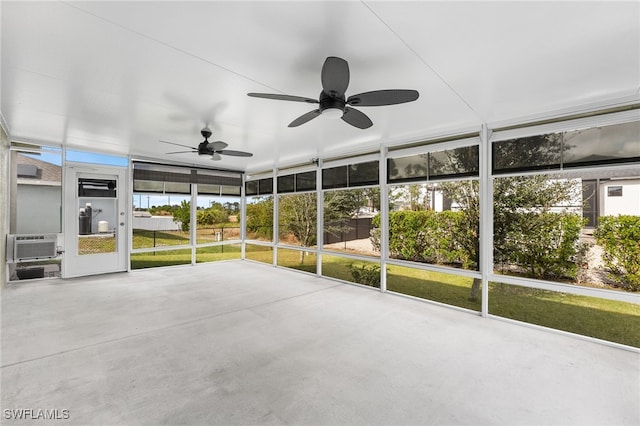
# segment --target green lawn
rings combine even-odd
[[[640,305],[636,304],[558,292],[497,283],[491,283],[489,287],[489,310],[491,314],[526,322],[624,344],[640,348]]]
[[[593,337],[640,348],[640,305],[597,298],[496,283],[491,283],[489,287],[489,312],[494,315]],[[480,300],[471,300],[470,295],[473,278],[391,265],[388,267],[387,290],[478,311],[482,308]],[[191,249],[131,254],[132,269],[191,263]],[[338,256],[323,255],[322,271],[324,276],[355,282],[351,268],[370,268],[379,263],[360,261]],[[289,249],[278,249],[278,266],[315,273],[317,259],[314,253],[305,254],[301,264],[300,251]],[[197,248],[197,262],[204,262],[240,258],[240,245],[227,245]],[[272,265],[273,251],[271,247],[251,244],[246,244],[246,258]]]

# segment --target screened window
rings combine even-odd
[[[277,179],[277,183],[278,193],[289,193],[295,191],[295,175],[289,175],[285,176],[279,176]]]
[[[390,159],[388,161],[388,182],[403,182],[427,180],[428,176],[427,159],[429,154],[422,154]]]
[[[492,144],[493,172],[496,173],[512,171],[559,169],[561,164],[562,150],[562,137],[561,133],[551,133],[553,134],[539,135],[496,142]]]
[[[447,150],[430,152],[428,157],[429,161],[429,179],[432,180],[440,177],[457,176],[477,176],[479,172],[479,147],[476,145]]]
[[[340,166],[338,167],[328,168],[322,170],[322,188],[325,189],[339,188],[348,186],[347,170],[347,166]]]
[[[10,184],[12,199],[10,206],[10,234],[21,234],[56,233],[62,232],[62,152],[59,148],[12,143],[11,148],[11,159],[12,169],[10,179]]]
[[[247,181],[245,184],[245,192],[247,196],[264,195],[268,195],[273,193],[273,178],[266,178],[252,181]]]
[[[328,168],[322,170],[322,189],[342,188],[375,185],[379,184],[379,163],[376,159],[375,161],[366,162]]]
[[[374,161],[350,165],[348,169],[348,179],[349,177],[348,186],[351,187],[373,185],[377,185],[379,182],[379,161]]]
[[[403,157],[388,159],[388,182],[398,183],[407,182],[417,182],[429,180],[436,180],[440,178],[475,176],[479,175],[479,147],[475,145],[414,155]]]
[[[576,131],[565,132],[563,142],[564,146],[563,163],[565,167],[634,161],[640,160],[640,122],[631,122]]]
[[[296,174],[296,191],[312,191],[316,189],[316,171],[310,171]]]

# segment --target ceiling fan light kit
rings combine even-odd
[[[330,118],[340,118],[347,123],[358,128],[363,129],[370,128],[373,124],[367,115],[349,106],[386,106],[415,101],[420,96],[416,90],[396,89],[390,89],[365,92],[345,98],[345,92],[349,84],[350,76],[348,63],[344,59],[336,57],[327,57],[323,65],[321,73],[321,80],[323,89],[318,100],[304,97],[278,94],[256,93],[248,93],[248,96],[269,99],[319,104],[319,108],[302,115],[290,123],[288,127],[296,127],[309,121],[320,115]]]

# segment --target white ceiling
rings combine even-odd
[[[465,132],[486,123],[491,126],[638,101],[640,90],[640,2],[465,2],[333,1],[89,2],[1,2],[2,31],[1,113],[13,139],[68,146],[72,148],[156,158],[160,160],[255,171],[322,158],[441,135]],[[248,92],[278,93],[317,98],[321,90],[320,71],[326,56],[339,56],[349,61],[351,80],[347,95],[378,89],[417,89],[421,95],[417,101],[401,105],[360,108],[373,120],[374,126],[364,131],[322,116],[297,128],[286,127],[293,119],[315,108],[310,104],[250,98]],[[157,142],[161,139],[195,147],[201,140],[199,131],[207,122],[214,132],[212,139],[228,142],[230,149],[254,152],[253,158],[224,157],[219,163],[193,154],[163,155],[176,148]]]

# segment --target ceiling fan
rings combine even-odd
[[[366,129],[373,125],[372,121],[363,113],[349,106],[381,106],[399,104],[414,101],[420,96],[416,90],[393,89],[370,91],[357,94],[345,98],[345,92],[348,86],[350,77],[348,62],[338,57],[327,57],[323,65],[321,73],[322,90],[318,100],[304,97],[278,94],[256,93],[248,93],[248,96],[261,98],[319,104],[319,108],[302,115],[290,123],[287,127],[296,127],[322,115],[341,119],[351,125],[361,129]]]
[[[189,153],[194,152],[200,155],[210,155],[212,160],[216,161],[221,160],[221,156],[224,155],[242,157],[253,157],[252,153],[242,151],[230,150],[225,149],[228,145],[227,143],[220,141],[209,142],[208,139],[212,134],[211,130],[207,126],[201,130],[201,135],[205,138],[197,147],[192,147],[172,142],[164,141],[159,142],[174,145],[181,146],[190,149],[186,151],[177,151],[166,153],[167,154]]]

